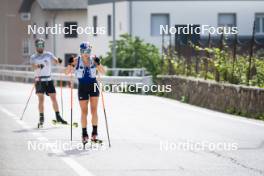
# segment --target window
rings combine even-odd
[[[97,16],[93,16],[93,35],[96,36],[97,36],[97,22],[98,24]]]
[[[256,34],[264,34],[264,14],[256,14],[255,17],[255,26]]]
[[[236,25],[236,14],[234,13],[220,13],[218,16],[218,26],[229,27],[235,27]]]
[[[31,14],[29,13],[20,13],[20,17],[22,21],[29,21],[31,18]]]
[[[160,25],[164,25],[162,26],[166,27],[164,26],[169,25],[169,14],[151,14],[151,35],[153,36],[157,36],[161,35],[160,32]]]
[[[22,55],[25,56],[29,56],[30,54],[30,49],[29,51],[30,45],[30,39],[26,38],[24,40],[23,38],[22,45]]]
[[[45,31],[45,39],[48,39],[48,31]],[[45,22],[45,30],[48,26],[48,22]]]
[[[35,32],[33,35],[33,39],[36,39],[37,37]],[[35,27],[35,25],[37,29],[37,26],[36,23],[33,23],[33,27]]]
[[[65,33],[64,37],[67,38],[76,38],[78,37],[77,30],[77,22],[65,22],[64,25],[65,28],[66,26]]]
[[[108,36],[111,36],[112,30],[112,24],[111,15],[108,15],[107,18],[107,28]]]

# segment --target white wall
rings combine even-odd
[[[78,37],[76,38],[65,38],[63,33],[62,35],[56,35],[56,53],[58,57],[64,58],[65,53],[74,53],[79,54],[80,49],[79,47],[81,42],[86,41],[88,36],[85,34],[78,34]],[[61,24],[62,24],[63,27],[65,21],[72,21],[77,22],[77,25],[84,28],[87,26],[87,11],[85,10],[81,10],[83,11],[63,11],[58,13],[55,21],[57,21],[54,23]]]
[[[93,26],[93,16],[97,16],[98,23],[98,27],[104,27],[106,33],[103,35],[96,35],[98,36],[89,35],[88,38],[89,42],[93,45],[93,54],[100,55],[104,55],[110,50],[109,46],[109,42],[112,41],[112,35],[108,36],[107,31],[107,15],[111,15],[113,18],[112,11],[112,3],[108,3],[104,4],[94,5],[89,6],[88,4],[88,26]],[[117,2],[116,5],[116,37],[120,36],[121,34],[128,33],[129,29],[129,20],[128,11],[129,5],[128,7],[128,2]],[[112,34],[113,34],[113,28],[112,30]]]
[[[37,2],[34,2],[31,9],[31,24],[32,26],[34,22],[38,25],[36,26],[40,26],[44,27],[45,26],[45,22],[48,22],[48,26],[54,26],[54,21],[56,25],[57,24],[61,24],[63,28],[65,20],[66,21],[73,21],[77,22],[78,26],[85,27],[87,26],[87,11],[85,10],[57,11],[44,11],[42,10]],[[62,58],[64,61],[64,57],[66,53],[75,53],[79,54],[79,47],[81,42],[83,41],[87,41],[87,35],[84,34],[80,35],[79,34],[77,38],[66,38],[65,39],[64,34],[54,35],[50,34],[48,35],[48,39],[45,39],[45,36],[46,35],[42,35],[38,34],[37,37],[41,37],[42,38],[46,41],[45,45],[45,49],[52,52],[58,57]],[[35,49],[33,36],[31,34],[31,53],[35,52]],[[53,39],[55,36],[55,47],[54,45],[54,41]]]
[[[0,3],[0,23],[1,21],[0,30],[0,64],[22,64],[29,59],[28,58],[27,56],[23,54],[23,41],[29,37],[26,33],[26,27],[29,23],[31,21],[25,21],[21,20],[19,11],[18,10],[23,2],[20,0],[1,0]]]
[[[36,1],[32,4],[31,11],[31,24],[33,28],[33,24],[36,23],[37,26],[41,26],[44,27],[46,21],[50,25],[52,25],[52,19],[54,14],[50,12],[46,11],[43,11],[37,2]],[[46,40],[44,35],[38,34],[37,33],[36,38],[41,38],[45,39],[46,42],[45,44],[46,50],[53,52],[53,36],[49,35],[49,38],[47,39]],[[31,35],[31,45],[30,52],[33,53],[35,52],[35,43],[34,45],[35,38],[34,40],[32,33]]]
[[[144,41],[154,44],[160,48],[161,48],[161,36],[151,36],[150,22],[152,13],[170,13],[170,25],[174,26],[176,24],[205,24],[216,27],[218,22],[218,13],[236,13],[236,20],[240,35],[250,35],[252,32],[252,27],[255,13],[264,13],[264,1],[132,1],[132,10],[133,8],[132,17],[132,33],[134,36],[138,36],[144,39]],[[123,33],[129,33],[129,2],[116,2],[116,22],[117,36]],[[97,15],[98,17],[98,25],[108,27],[106,26],[107,20],[107,14],[112,14],[112,3],[107,3],[105,4],[101,4],[88,6],[88,25],[92,27],[92,16]],[[94,37],[89,35],[89,39],[94,46],[94,52],[100,54],[104,54],[109,51],[108,42],[113,38],[108,36],[106,35]],[[120,23],[122,23],[122,30],[120,30]]]
[[[150,2],[146,1],[136,1],[132,2],[133,6],[133,34],[142,38],[147,42],[152,43],[161,48],[161,36],[151,36],[150,32],[151,18],[151,13],[170,13],[170,25],[174,26],[176,24],[206,24],[212,26],[217,26],[218,20],[218,13],[236,13],[236,17],[238,29],[240,35],[250,35],[252,31],[253,22],[255,14],[256,13],[264,12],[264,1],[166,1],[154,1]]]

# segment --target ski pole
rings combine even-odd
[[[70,109],[71,123],[70,121],[71,124],[71,126],[70,131],[71,129],[70,136],[71,134],[70,138],[71,142],[72,140],[72,120],[73,116],[72,118],[73,114],[73,76],[71,71],[70,78],[70,98],[71,102]]]
[[[109,147],[111,147],[110,139],[109,132],[108,124],[106,112],[104,98],[103,92],[103,88],[102,87],[101,91],[99,87],[97,83],[97,87],[101,93],[102,103],[104,114],[106,127],[108,140]],[[102,85],[102,80],[101,82],[100,74],[98,74],[98,80],[101,85]]]
[[[32,96],[32,94],[35,88],[36,80],[35,78],[34,81],[32,88],[30,92],[30,94],[28,98],[25,106],[23,110],[22,114],[20,118],[20,120],[23,120],[24,114],[28,106],[30,100]],[[41,69],[39,70],[37,75],[39,75],[36,77],[39,77]]]
[[[23,120],[24,114],[28,106],[30,100],[32,96],[32,94],[35,88],[35,83],[34,83],[30,92],[30,94],[28,98],[25,106],[22,114],[20,120]]]
[[[60,87],[61,101],[61,107],[62,117],[64,117],[63,108],[63,95],[62,86],[63,88],[62,81],[62,76],[60,73]]]

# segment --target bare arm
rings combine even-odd
[[[106,71],[104,67],[104,65],[103,67],[101,63],[100,65],[97,65],[97,69],[100,74],[103,75],[107,72]]]
[[[72,65],[68,65],[65,69],[64,71],[65,75],[68,75],[73,72],[74,68]]]
[[[38,65],[39,64],[33,64],[31,65],[33,69],[34,70],[35,70],[39,68]]]
[[[52,63],[56,65],[59,63],[58,60],[57,56],[56,58],[55,56],[52,60]]]
[[[62,59],[55,57],[54,57],[52,61],[54,63],[52,64],[58,65],[56,64],[61,64],[62,63]]]
[[[66,75],[70,74],[74,69],[74,68],[77,63],[77,58],[73,58],[73,62],[72,62],[66,67],[65,72]]]

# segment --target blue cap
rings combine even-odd
[[[91,50],[91,46],[89,42],[82,42],[80,45],[80,49],[86,49],[90,48]]]

